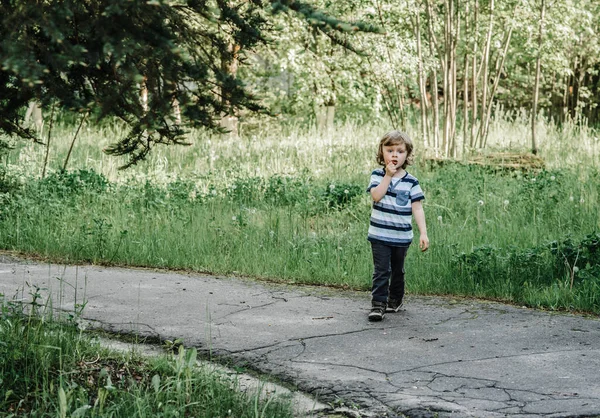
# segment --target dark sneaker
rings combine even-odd
[[[373,322],[377,321],[381,321],[384,317],[386,310],[386,303],[382,302],[373,301],[371,310],[368,316],[368,320]]]
[[[386,312],[392,313],[396,313],[397,312],[403,307],[403,303],[402,300],[394,299],[389,298],[387,304]]]

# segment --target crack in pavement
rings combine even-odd
[[[291,362],[299,364],[307,364],[325,366],[331,366],[335,367],[352,369],[356,369],[369,372],[376,374],[381,374],[387,377],[387,373],[380,371],[359,366],[347,364],[341,364],[328,362],[306,361],[301,360],[291,361]]]
[[[569,350],[560,350],[552,351],[534,352],[519,354],[489,357],[476,358],[472,359],[462,359],[419,366],[414,368],[408,369],[402,369],[394,373],[418,371],[424,368],[461,363],[475,362],[493,360],[505,359],[523,357],[529,357],[541,355],[552,354],[568,353],[579,352],[588,353],[590,350],[574,349]]]
[[[465,310],[458,314],[459,315],[450,316],[440,321],[433,324],[434,325],[442,325],[449,322],[458,321],[456,320],[464,321],[468,321],[476,319],[479,317],[479,314],[471,311],[472,310],[466,309]],[[462,316],[466,313],[472,313],[471,317],[467,318],[462,318]]]
[[[235,311],[231,312],[219,317],[220,320],[225,319],[229,317],[230,316],[238,314],[245,311],[267,307],[277,303],[278,302],[270,302],[260,305],[247,305]],[[226,303],[222,303],[221,306],[227,306],[236,307],[239,305],[230,304]],[[222,322],[224,323],[215,323],[215,325],[221,325],[226,322]]]

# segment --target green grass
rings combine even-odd
[[[196,365],[196,349],[180,349],[178,355],[144,358],[131,352],[126,354],[113,352],[101,347],[98,342],[78,328],[75,314],[70,319],[60,318],[48,314],[49,310],[38,305],[39,297],[38,288],[32,305],[27,306],[0,298],[0,416],[55,417],[174,417],[178,416],[213,417],[293,417],[290,403],[282,399],[259,399],[259,394],[246,394],[240,391],[235,379],[219,372]]]
[[[366,236],[371,202],[365,190],[372,169],[377,141],[384,128],[344,126],[326,135],[282,127],[252,132],[233,142],[229,137],[209,137],[204,133],[191,133],[192,147],[158,148],[148,161],[130,171],[116,171],[119,162],[102,155],[99,149],[120,134],[118,126],[88,129],[78,144],[67,174],[58,174],[73,128],[62,126],[51,150],[51,174],[43,181],[38,180],[44,150],[22,146],[6,156],[6,169],[21,185],[1,197],[0,247],[59,260],[179,268],[223,274],[241,274],[294,283],[324,284],[365,290],[370,288],[372,261]],[[407,261],[407,290],[418,294],[451,294],[490,298],[545,308],[600,312],[600,255],[595,234],[600,230],[598,211],[600,189],[599,142],[593,130],[568,126],[560,129],[548,123],[541,125],[540,147],[548,168],[535,172],[503,172],[456,162],[433,168],[425,163],[423,146],[417,142],[417,163],[408,169],[419,178],[427,198],[424,204],[432,249],[424,254],[411,247]],[[527,149],[527,131],[522,122],[495,120],[489,143],[498,151],[507,139],[514,151]]]

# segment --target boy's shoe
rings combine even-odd
[[[395,313],[399,311],[403,306],[403,301],[398,299],[393,299],[389,298],[387,303],[386,312]]]
[[[371,310],[368,316],[368,320],[372,322],[381,321],[384,317],[386,310],[386,303],[384,302],[373,301]]]

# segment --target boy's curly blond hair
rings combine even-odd
[[[385,164],[383,156],[383,146],[389,146],[393,145],[404,144],[406,148],[407,153],[407,157],[402,167],[403,170],[409,165],[413,165],[413,145],[412,141],[409,136],[405,133],[397,130],[393,130],[388,132],[381,138],[378,149],[377,156],[377,163],[385,167]]]

